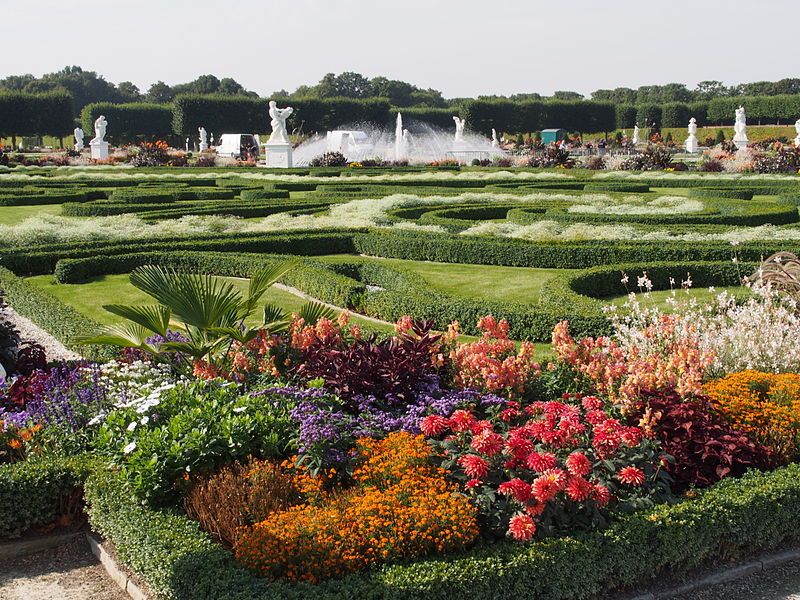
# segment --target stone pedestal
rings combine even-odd
[[[733,142],[737,149],[738,150],[742,150],[746,149],[749,141],[746,137],[740,138],[734,137]]]
[[[292,157],[292,148],[291,143],[268,143],[264,146],[266,159],[265,166],[275,168],[290,168],[293,166]]]
[[[209,146],[208,143],[204,142],[201,142],[199,146],[199,151],[202,152],[208,150]]]
[[[800,147],[800,134],[793,140],[793,144],[796,146]]]
[[[690,135],[687,139],[685,143],[685,149],[687,153],[697,153],[698,151],[699,143],[697,137],[694,135]]]
[[[109,155],[109,143],[104,141],[98,142],[90,142],[91,152],[91,158],[99,160],[107,160]]]

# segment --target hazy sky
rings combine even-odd
[[[448,97],[574,90],[587,95],[595,89],[681,82],[692,88],[699,80],[716,79],[728,84],[800,76],[795,40],[800,32],[800,0],[602,0],[459,0],[448,2],[433,0],[283,0],[0,0],[2,53],[0,76],[29,73],[38,76],[73,64],[97,72],[113,83],[130,80],[144,92],[157,79],[171,84],[187,82],[203,74],[232,77],[258,94],[315,83],[327,72],[357,71],[369,77],[381,75],[440,90]]]

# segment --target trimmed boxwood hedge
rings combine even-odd
[[[723,198],[747,200],[752,200],[754,193],[752,189],[740,189],[717,187],[693,187],[688,190],[688,197],[705,198]]]
[[[543,268],[581,269],[597,265],[640,262],[675,261],[727,261],[733,256],[729,242],[681,242],[609,240],[542,242],[483,236],[471,236],[405,231],[371,230],[353,235],[353,244],[356,252],[367,255],[414,260]],[[743,242],[736,249],[740,260],[753,262],[785,248],[785,244],[778,241],[763,242]]]
[[[31,320],[59,340],[69,348],[91,360],[106,361],[118,355],[119,351],[113,347],[90,345],[74,346],[69,343],[74,336],[98,329],[100,325],[46,292],[19,277],[6,268],[0,267],[0,288],[4,291],[7,301],[15,311]]]
[[[133,499],[116,473],[99,471],[90,477],[85,488],[92,527],[114,544],[118,558],[144,580],[158,599],[229,600],[347,600],[354,598],[366,600],[475,600],[523,597],[532,600],[579,600],[617,587],[642,583],[668,569],[672,576],[707,561],[776,546],[784,540],[800,538],[800,464],[793,464],[770,473],[750,472],[740,479],[726,479],[711,488],[697,492],[697,497],[617,519],[606,529],[555,539],[523,543],[505,542],[478,546],[469,552],[392,565],[316,585],[275,583],[253,577],[193,522],[176,510],[152,510]]]
[[[604,191],[617,192],[640,193],[645,193],[650,191],[650,186],[642,183],[630,183],[606,182],[601,181],[597,182],[591,182],[586,184],[583,191],[590,192]]]
[[[92,469],[97,468],[97,460],[86,456],[68,458],[52,457],[41,458],[35,457],[19,463],[0,465],[0,538],[9,537],[18,537],[32,527],[52,524],[57,516],[59,507],[77,488],[81,488]]]
[[[735,264],[728,262],[658,262],[609,265],[600,266],[555,276],[544,284],[540,295],[542,305],[555,307],[562,306],[578,307],[587,314],[601,313],[604,303],[599,300],[625,295],[630,291],[639,291],[635,282],[636,278],[645,271],[652,282],[654,291],[671,289],[669,281],[670,276],[676,280],[675,288],[680,290],[682,280],[690,273],[694,288],[702,288],[712,286],[736,286],[741,284],[741,277],[752,273],[757,267],[757,263],[747,263]],[[631,278],[627,289],[621,281],[621,273],[625,273]]]

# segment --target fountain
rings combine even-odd
[[[365,123],[348,124],[342,128],[313,136],[294,149],[294,163],[298,166],[306,166],[315,157],[332,150],[340,151],[350,162],[362,161],[367,159],[406,160],[411,164],[423,164],[445,159],[457,160],[468,165],[474,159],[484,160],[505,154],[500,148],[493,147],[490,139],[471,132],[462,123],[457,144],[452,131],[448,132],[422,121],[403,119],[402,114],[398,113],[394,123],[394,131]],[[351,140],[345,144],[341,140]]]

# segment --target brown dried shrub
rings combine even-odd
[[[293,478],[276,465],[267,461],[257,461],[248,466],[237,463],[224,467],[211,475],[195,478],[189,492],[184,496],[183,507],[189,517],[199,522],[202,528],[228,548],[234,548],[243,528],[263,520],[274,511],[283,510],[302,501],[302,497],[293,482]]]

